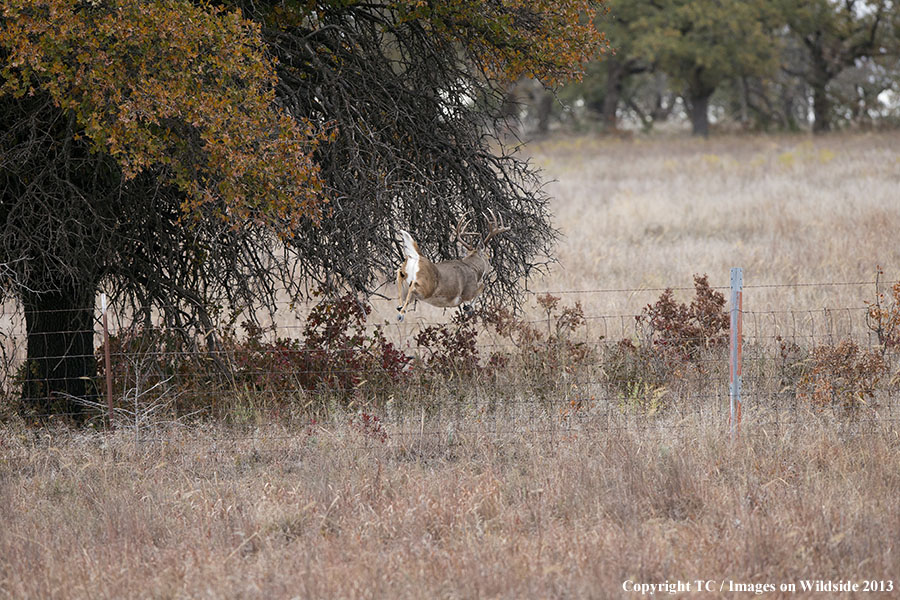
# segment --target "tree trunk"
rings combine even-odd
[[[554,98],[552,94],[541,86],[536,92],[536,96],[534,104],[536,111],[537,122],[536,131],[539,135],[544,135],[549,132],[550,120],[552,112]]]
[[[825,84],[816,83],[813,88],[813,110],[814,114],[813,133],[817,134],[829,132],[831,129],[830,117],[831,119],[831,102],[827,95],[826,88],[827,83]]]
[[[709,136],[709,118],[708,114],[709,102],[712,92],[705,92],[691,93],[689,100],[689,110],[693,131],[693,135],[707,137]]]
[[[23,403],[27,413],[45,419],[52,415],[66,416],[79,423],[86,417],[85,405],[79,400],[96,398],[93,381],[96,371],[96,363],[93,352],[94,321],[93,316],[94,287],[69,284],[46,293],[26,295],[23,299],[27,336],[27,354],[26,371],[22,392]]]
[[[617,116],[617,110],[621,100],[625,70],[624,66],[620,60],[612,56],[607,59],[607,76],[605,92],[602,104],[602,119],[604,127],[610,131],[615,131],[618,125]]]
[[[831,130],[831,118],[832,106],[826,90],[828,85],[835,75],[840,72],[840,68],[831,64],[827,58],[825,49],[821,39],[816,38],[807,44],[810,51],[811,64],[807,81],[813,92],[813,109],[814,119],[812,130],[814,134],[824,133]]]

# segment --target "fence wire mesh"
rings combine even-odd
[[[7,409],[36,422],[67,417],[101,420],[106,410],[106,375],[111,379],[116,423],[144,430],[144,440],[153,441],[152,424],[164,420],[174,424],[204,415],[224,415],[238,422],[260,412],[289,423],[298,432],[347,422],[376,437],[389,427],[393,438],[458,436],[454,418],[465,413],[467,428],[478,422],[478,433],[495,436],[513,431],[538,436],[584,435],[619,428],[663,435],[688,417],[727,422],[729,371],[727,330],[705,321],[717,315],[695,310],[689,295],[696,287],[553,290],[534,294],[539,306],[522,316],[486,311],[399,324],[331,311],[312,326],[313,305],[277,305],[276,313],[290,315],[274,327],[233,327],[213,332],[132,320],[126,312],[112,310],[109,331],[110,373],[103,368],[103,334],[98,306],[91,330],[26,332],[26,316],[18,306],[6,304],[0,314],[0,394]],[[900,309],[882,296],[878,281],[744,285],[743,311],[743,402],[752,426],[782,428],[808,412],[846,422],[848,429],[859,433],[897,427],[898,348],[888,326]],[[796,288],[841,288],[858,290],[859,303],[845,306],[754,308],[755,291]],[[94,353],[44,352],[41,373],[27,359],[29,348],[62,346],[41,342],[40,336],[68,338],[80,334],[92,337]],[[575,297],[616,296],[633,309],[615,314],[574,309]],[[686,302],[674,302],[675,313],[654,312],[654,302],[634,304],[635,294],[661,294],[682,292]],[[83,396],[67,399],[69,409],[49,408],[60,396],[61,382],[87,377]],[[23,383],[36,379],[50,394],[23,393]],[[441,414],[439,429],[425,427]],[[663,429],[653,419],[668,414]]]

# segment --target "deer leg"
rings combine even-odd
[[[402,282],[406,279],[406,274],[401,266],[400,268],[397,269],[397,275],[396,280],[398,292],[398,300],[401,304],[397,306],[397,310],[400,311],[403,305],[403,297]]]
[[[461,309],[467,316],[471,314],[474,310],[470,302],[477,298],[481,294],[485,287],[483,282],[480,282],[474,294],[470,298],[469,303],[464,303],[460,305]]]
[[[406,298],[401,307],[398,308],[399,313],[398,316],[398,321],[403,321],[406,309],[409,303],[413,296],[413,284],[409,287]]]

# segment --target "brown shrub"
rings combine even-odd
[[[861,349],[858,344],[850,340],[845,340],[833,345],[829,344],[815,347],[810,353],[808,369],[800,379],[797,390],[798,398],[809,402],[818,408],[833,407],[855,410],[874,401],[877,386],[883,376],[887,371],[887,365],[882,355],[876,351]]]
[[[875,302],[867,303],[867,310],[866,321],[869,328],[876,334],[883,351],[900,346],[900,280],[892,286],[890,299],[886,298],[884,293],[877,292]],[[883,271],[879,269],[876,275],[876,290]]]
[[[729,318],[724,309],[725,297],[709,286],[707,275],[694,275],[695,294],[690,304],[678,303],[671,288],[666,288],[656,303],[647,306],[636,318],[639,340],[624,339],[606,349],[603,359],[603,368],[612,386],[617,392],[621,405],[647,412],[655,412],[664,405],[662,401],[670,386],[684,383],[691,373],[698,375],[706,374],[713,362],[706,359],[712,355],[720,354],[728,342]]]
[[[581,303],[577,302],[572,306],[560,306],[560,298],[549,294],[537,295],[536,301],[546,314],[546,332],[539,326],[539,322],[531,322],[519,318],[505,307],[495,306],[486,311],[483,316],[484,322],[500,336],[510,343],[511,352],[499,351],[492,355],[490,364],[507,368],[518,366],[531,380],[540,379],[555,381],[561,374],[570,374],[591,361],[595,357],[586,341],[577,339],[578,330],[586,323]]]

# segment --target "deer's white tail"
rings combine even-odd
[[[406,264],[405,268],[406,276],[406,283],[411,286],[416,280],[416,275],[418,274],[420,257],[417,246],[411,235],[406,230],[399,230],[403,239],[403,247],[406,258]]]

